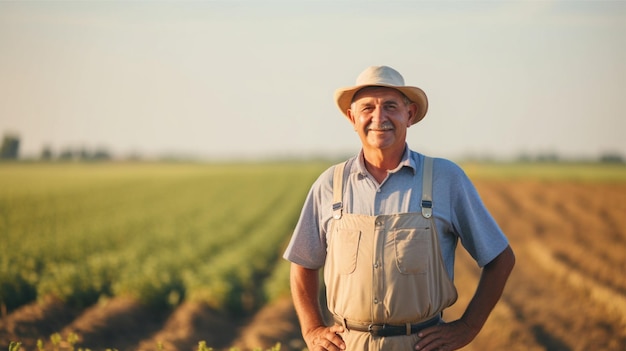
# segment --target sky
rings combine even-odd
[[[20,136],[20,157],[38,156],[46,145],[57,153],[66,148],[105,149],[118,157],[175,155],[207,159],[245,159],[350,156],[360,151],[360,140],[348,121],[335,106],[332,93],[338,88],[353,85],[358,74],[370,65],[389,65],[403,74],[406,84],[421,87],[429,97],[429,110],[424,120],[409,129],[407,143],[414,150],[436,157],[456,159],[471,157],[515,158],[521,155],[557,154],[564,158],[594,158],[607,153],[626,154],[626,1],[340,1],[0,1],[0,133]]]

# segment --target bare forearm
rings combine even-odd
[[[324,325],[318,294],[319,292],[319,278],[318,271],[305,268],[296,264],[292,263],[291,268],[290,280],[291,284],[291,291],[295,309],[299,318],[303,334],[317,327]]]
[[[508,247],[504,251],[491,262],[485,266],[482,272],[481,277],[474,296],[470,302],[461,320],[466,323],[469,327],[477,332],[482,328],[492,310],[501,297],[505,285],[515,263],[515,257],[512,248]]]

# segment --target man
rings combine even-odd
[[[426,95],[417,87],[405,86],[403,77],[389,66],[368,67],[357,79],[356,86],[337,90],[335,100],[340,110],[349,120],[360,137],[362,149],[359,155],[330,168],[319,177],[308,194],[298,223],[284,257],[291,261],[291,289],[303,336],[309,350],[455,350],[471,342],[478,333],[500,297],[515,260],[507,239],[484,206],[471,182],[457,165],[445,159],[432,159],[409,149],[406,140],[407,129],[425,116],[428,106]],[[442,311],[455,302],[457,296],[453,281],[455,248],[459,239],[483,270],[474,296],[460,320],[445,323],[441,318]],[[325,325],[318,299],[320,268],[324,271],[328,307],[336,323],[331,326]]]

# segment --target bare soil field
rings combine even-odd
[[[552,350],[556,351],[593,350],[626,351],[626,183],[524,180],[477,180],[476,184],[483,199],[509,238],[517,258],[517,264],[503,296],[478,338],[462,350]],[[305,347],[300,338],[298,323],[289,298],[285,297],[266,306],[254,315],[243,318],[233,318],[200,305],[184,303],[171,312],[155,312],[131,300],[115,298],[81,310],[69,308],[52,299],[24,306],[2,317],[0,324],[0,347],[7,347],[10,340],[20,340],[26,350],[36,350],[36,339],[47,339],[52,333],[59,332],[64,336],[73,331],[81,337],[77,346],[94,350],[155,350],[188,351],[197,349],[199,341],[203,340],[215,350],[269,348],[280,342],[282,350],[301,350]],[[458,302],[446,312],[444,318],[450,320],[459,316],[470,298],[478,279],[479,270],[463,250],[458,250],[456,284],[460,294]]]

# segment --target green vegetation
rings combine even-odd
[[[328,164],[317,163],[216,165],[136,163],[68,164],[13,163],[0,165],[0,290],[0,303],[9,310],[47,295],[54,295],[75,306],[88,306],[103,297],[129,295],[155,307],[173,306],[185,299],[205,302],[215,308],[238,312],[252,311],[273,297],[288,292],[288,271],[280,258],[297,218],[307,191],[314,179]]]

